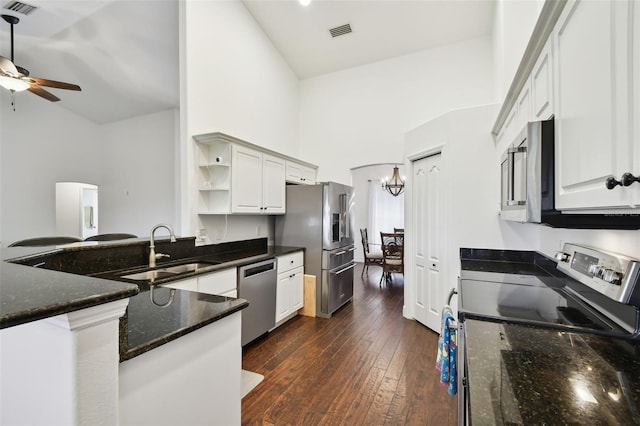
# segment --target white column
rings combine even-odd
[[[128,303],[128,298],[70,313],[1,330],[0,335],[0,423],[10,425],[51,425],[55,424],[74,425],[117,425],[118,419],[119,318],[123,315]]]

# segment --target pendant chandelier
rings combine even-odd
[[[399,175],[399,170],[397,166],[394,166],[392,177],[389,180],[388,176],[381,180],[382,187],[392,195],[397,196],[403,193],[405,184],[405,179]]]

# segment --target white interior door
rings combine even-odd
[[[415,292],[415,316],[418,321],[435,331],[440,332],[440,313],[442,308],[444,295],[442,289],[440,266],[440,262],[442,250],[442,218],[441,181],[441,155],[437,154],[412,162],[413,184],[413,212],[415,236],[414,261]]]

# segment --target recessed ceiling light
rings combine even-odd
[[[308,6],[311,2],[311,0],[298,0],[300,4],[304,6]]]

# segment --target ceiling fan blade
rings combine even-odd
[[[43,86],[61,89],[81,91],[80,86],[74,84],[45,79],[34,77],[30,77],[28,78],[38,85]]]
[[[5,74],[18,75],[19,73],[15,65],[9,59],[2,56],[0,56],[0,70]]]
[[[50,101],[55,102],[60,100],[61,99],[51,93],[41,88],[36,84],[31,84],[29,88],[27,90]]]

